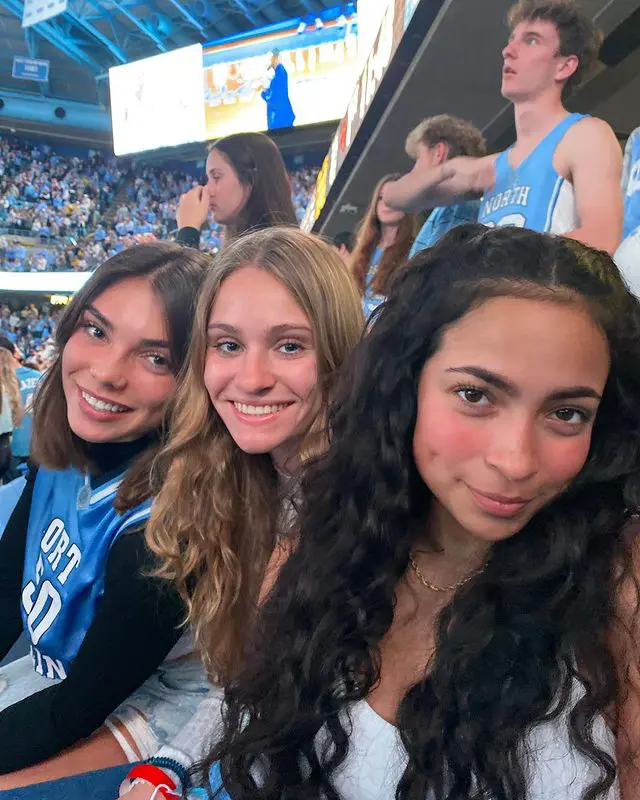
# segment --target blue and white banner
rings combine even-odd
[[[22,23],[22,27],[25,28],[47,20],[64,12],[67,8],[68,0],[24,0],[24,6]]]
[[[48,82],[49,76],[50,61],[46,60],[20,56],[14,56],[13,60],[12,77],[19,79],[31,80],[41,82]]]

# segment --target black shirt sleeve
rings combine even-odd
[[[194,227],[187,226],[179,229],[175,237],[175,241],[183,245],[196,249],[200,249],[200,231]]]
[[[26,485],[0,539],[0,661],[4,658],[18,638],[22,629],[22,621],[20,607],[20,601],[24,564],[27,531],[36,470],[28,472]]]
[[[118,706],[155,671],[182,634],[180,626],[184,618],[184,606],[178,595],[168,583],[146,576],[155,564],[140,532],[124,534],[112,547],[107,566],[104,593],[95,617],[66,679],[0,712],[0,775],[41,762],[93,733]],[[19,590],[16,596],[16,607],[19,601]]]

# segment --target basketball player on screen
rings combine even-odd
[[[484,194],[478,220],[489,226],[509,224],[566,235],[612,254],[621,242],[623,211],[621,187],[622,153],[612,128],[603,120],[566,111],[563,101],[580,83],[597,57],[602,36],[588,17],[572,0],[520,0],[509,12],[510,38],[503,52],[502,94],[513,103],[517,138],[513,146],[502,153],[481,159],[455,158],[438,167],[429,167],[418,160],[413,170],[395,182],[384,185],[383,200],[394,208],[416,211],[456,202],[463,196]]]

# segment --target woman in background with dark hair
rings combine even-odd
[[[382,199],[382,188],[390,181],[395,180],[400,176],[393,174],[382,178],[376,186],[368,209],[359,225],[355,243],[350,260],[351,268],[363,298],[363,310],[367,318],[384,299],[397,269],[405,263],[417,232],[417,217],[413,214],[395,210],[386,205]]]
[[[169,432],[162,422],[174,397],[177,376],[185,362],[198,291],[210,257],[174,244],[157,242],[127,249],[100,265],[67,307],[56,329],[57,356],[35,395],[30,473],[0,541],[0,661],[23,633],[31,654],[0,668],[0,791],[124,762],[127,748],[135,752],[139,738],[176,734],[182,718],[189,718],[202,695],[186,693],[191,706],[181,698],[196,679],[206,692],[206,680],[197,660],[180,660],[185,651],[172,650],[181,638],[185,609],[177,593],[149,575],[156,562],[145,545],[144,530],[152,506],[151,465]],[[118,709],[134,693],[147,697],[146,718],[126,719]],[[166,730],[167,716],[176,729]]]
[[[175,240],[192,247],[199,247],[200,230],[210,214],[217,223],[225,227],[225,240],[250,230],[281,225],[299,226],[292,201],[290,180],[279,149],[269,137],[260,133],[242,133],[220,139],[210,149],[206,164],[207,185],[193,188],[181,197],[177,215],[178,233]]]
[[[640,545],[632,519],[640,501],[640,305],[627,289],[610,257],[573,241],[515,228],[488,229],[472,224],[456,228],[402,272],[347,369],[330,414],[331,445],[303,478],[299,541],[265,603],[241,675],[226,688],[225,731],[211,753],[213,791],[223,783],[233,800],[280,798],[351,800],[614,800],[619,776],[624,800],[637,797],[640,738],[638,726],[638,572]]]

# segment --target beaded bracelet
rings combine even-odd
[[[161,769],[167,769],[176,775],[180,783],[182,790],[185,791],[191,787],[191,779],[188,770],[178,761],[171,758],[158,756],[148,759],[145,763],[158,767]]]

